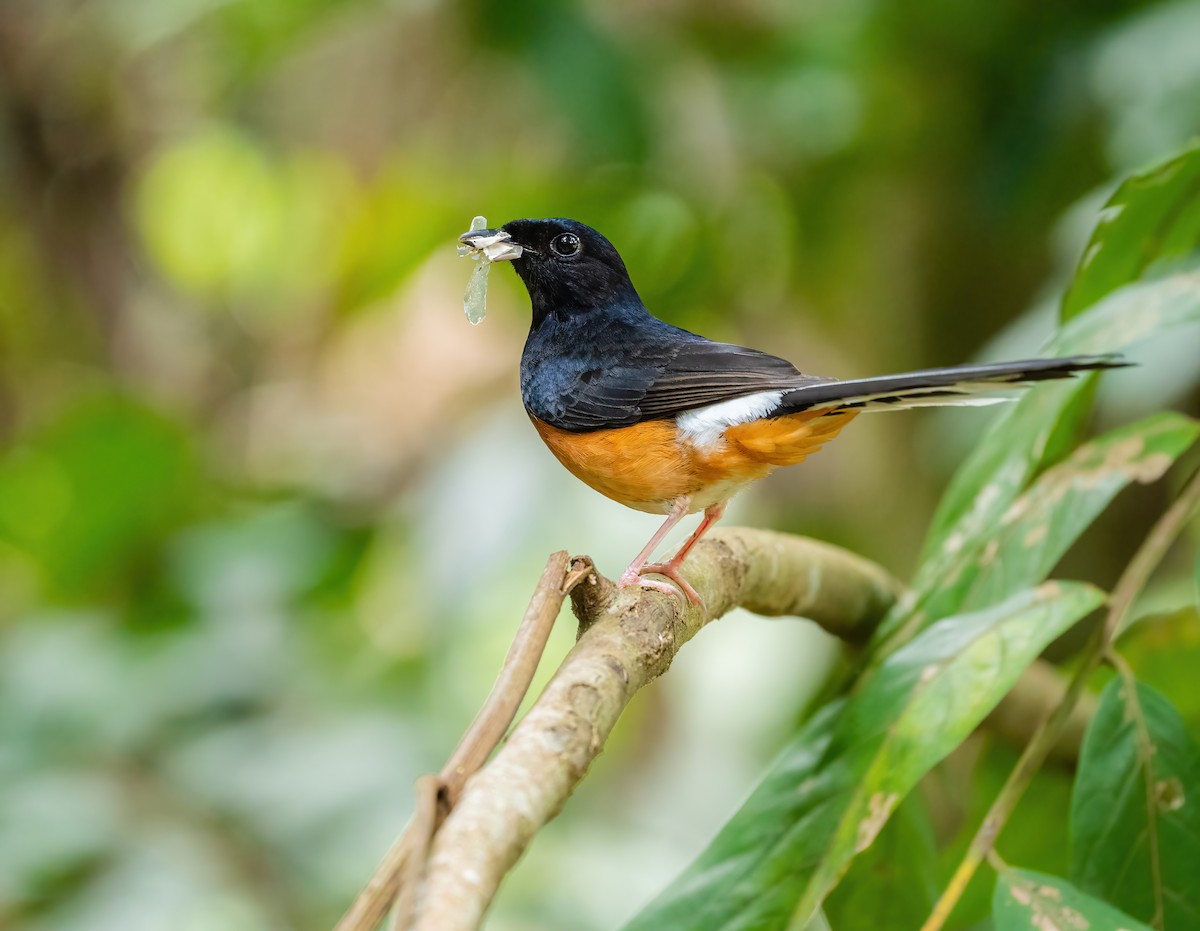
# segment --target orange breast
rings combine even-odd
[[[626,506],[653,513],[667,513],[675,499],[689,495],[692,512],[729,499],[743,486],[766,476],[774,467],[798,463],[835,436],[855,416],[855,412],[831,414],[804,412],[793,415],[752,421],[727,428],[723,442],[711,448],[695,446],[681,435],[673,420],[654,420],[626,427],[582,433],[563,431],[531,417],[533,424],[550,450],[570,472],[594,489]]]

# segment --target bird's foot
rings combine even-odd
[[[690,583],[683,578],[680,572],[680,564],[673,560],[669,562],[648,564],[635,571],[627,570],[621,577],[618,583],[619,587],[624,588],[635,586],[661,591],[673,595],[682,594],[690,604],[704,608],[704,602]],[[645,577],[650,574],[665,576],[672,581],[674,585]]]

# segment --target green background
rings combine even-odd
[[[648,306],[671,322],[787,356],[807,372],[848,377],[1035,352],[1053,330],[1057,300],[1114,181],[1200,132],[1200,3],[867,2],[327,2],[323,0],[6,0],[0,4],[0,926],[28,929],[318,929],[330,926],[410,814],[413,778],[439,767],[488,689],[548,551],[589,552],[610,576],[622,568],[657,525],[577,484],[541,446],[520,409],[515,373],[529,310],[510,270],[493,269],[487,321],[470,328],[460,304],[470,265],[454,257],[454,240],[472,217],[571,216],[598,227],[618,245]],[[710,628],[632,708],[566,812],[542,834],[500,893],[490,928],[604,930],[629,918],[704,847],[795,727],[837,648],[804,624],[737,617]],[[728,520],[821,536],[908,576],[946,479],[993,414],[970,411],[863,418],[811,463],[775,476],[734,504]],[[1200,339],[1193,327],[1138,348],[1140,367],[1105,379],[1098,405],[1100,427],[1169,407],[1194,412]],[[1060,573],[1109,587],[1172,490],[1172,481],[1123,493]],[[1125,655],[1200,730],[1194,687],[1200,627],[1192,610],[1130,642]],[[973,791],[929,789],[980,758],[979,783],[1009,761],[1009,749],[978,738],[925,785],[936,843],[949,849],[978,806]],[[1179,558],[1145,600],[1165,613],[1194,598],[1193,568]],[[1061,774],[1050,769],[1029,802],[1061,796]],[[565,617],[548,652],[559,657],[574,637]],[[1010,842],[1035,844],[1038,817],[1030,816]]]

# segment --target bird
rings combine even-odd
[[[490,262],[509,261],[529,293],[532,320],[519,365],[523,406],[543,442],[566,469],[593,489],[630,508],[666,516],[663,523],[618,579],[619,588],[642,587],[682,596],[695,606],[703,603],[680,569],[694,546],[721,517],[734,494],[780,467],[798,464],[833,439],[861,413],[946,405],[976,405],[1009,399],[986,395],[1085,372],[1126,365],[1118,355],[1083,355],[935,368],[877,377],[842,380],[803,373],[788,360],[749,347],[715,341],[673,325],[653,315],[643,303],[615,246],[597,230],[571,218],[516,219],[497,228],[475,229],[458,237],[466,251],[481,252]],[[699,525],[669,560],[650,562],[661,541],[686,515],[704,512]]]

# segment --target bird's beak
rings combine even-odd
[[[520,257],[524,250],[522,246],[511,241],[511,235],[503,229],[483,229],[468,232],[461,235],[458,240],[464,244],[459,250],[460,254],[480,253],[490,261],[511,261]]]

